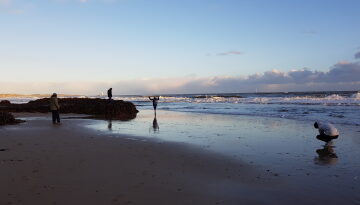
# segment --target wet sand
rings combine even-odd
[[[52,125],[48,115],[21,114],[29,120],[23,124],[0,127],[0,154],[0,204],[315,204],[319,203],[334,204],[360,204],[359,181],[353,173],[345,168],[357,169],[351,165],[336,168],[332,166],[320,167],[313,163],[313,167],[294,173],[287,166],[277,166],[287,161],[276,163],[272,166],[254,158],[250,161],[241,154],[232,157],[224,153],[214,151],[203,146],[179,141],[166,141],[161,138],[150,138],[117,132],[88,128],[103,121],[82,119],[63,119],[62,125]],[[159,114],[160,131],[171,138],[177,133],[164,132],[165,127]],[[253,144],[260,146],[256,149],[260,157],[265,151],[259,142]],[[117,129],[117,123],[123,126],[123,122],[113,122],[111,129]],[[264,132],[276,132],[265,128]],[[171,116],[178,120],[180,116]],[[319,177],[325,172],[327,176]],[[286,158],[288,154],[280,154]],[[278,148],[278,153],[283,151]]]

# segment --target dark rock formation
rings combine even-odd
[[[138,111],[133,103],[120,100],[113,100],[109,101],[104,99],[95,98],[97,99],[87,98],[59,98],[60,113],[65,113],[86,114],[91,115],[97,118],[108,118],[124,120],[129,120],[135,118]],[[43,98],[24,104],[0,104],[0,111],[17,112],[35,112],[46,113],[50,111],[49,106],[49,98]]]
[[[10,101],[6,100],[2,100],[1,102],[0,100],[0,105],[7,105],[11,104]]]
[[[15,119],[15,118],[11,113],[0,111],[0,126],[3,125],[11,124],[15,124],[19,123],[24,122],[23,120]]]

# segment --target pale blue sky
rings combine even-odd
[[[0,80],[12,88],[1,88],[0,92],[51,92],[46,85],[53,83],[79,85],[77,89],[58,90],[61,92],[88,93],[99,91],[82,88],[90,84],[106,87],[126,82],[129,87],[134,83],[141,84],[136,94],[152,92],[191,92],[194,90],[175,90],[189,82],[219,77],[242,79],[250,75],[276,69],[284,73],[305,68],[314,71],[328,72],[338,62],[344,61],[358,65],[358,60],[353,57],[360,49],[360,0],[304,0],[300,1],[280,0],[112,0],[0,0]],[[27,82],[44,84],[45,88],[23,89]],[[150,90],[144,88],[153,81],[169,82],[163,83]],[[157,89],[164,86],[173,87],[174,91]],[[360,89],[358,80],[351,89]],[[119,88],[119,94],[129,93]],[[356,75],[360,68],[355,66]],[[297,89],[302,90],[300,84]],[[225,87],[223,92],[229,91]]]

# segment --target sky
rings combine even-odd
[[[98,94],[112,87],[114,94],[145,94],[236,92],[274,92],[338,90],[360,90],[360,0],[304,0],[300,1],[282,0],[0,0],[0,93],[15,93],[30,94],[39,93]]]

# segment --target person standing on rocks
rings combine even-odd
[[[57,124],[58,123],[59,125],[60,121],[59,111],[60,107],[58,101],[57,94],[55,93],[53,93],[50,99],[50,109],[52,113],[52,118],[53,124]]]
[[[109,89],[108,89],[107,93],[109,101],[111,101],[112,95],[112,88],[111,88]]]

